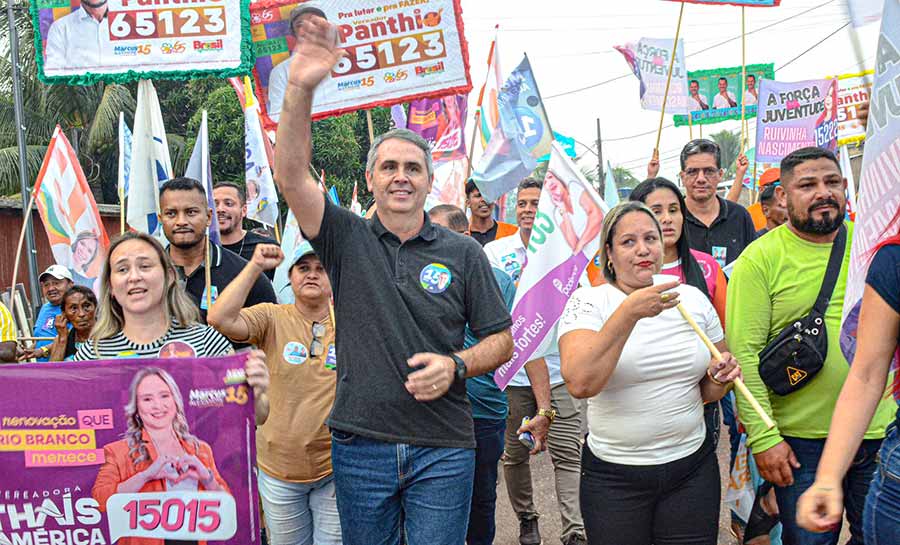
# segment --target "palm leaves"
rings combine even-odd
[[[13,7],[15,28],[18,35],[20,76],[24,107],[24,126],[28,148],[26,156],[29,185],[33,185],[41,163],[41,159],[56,125],[60,126],[75,147],[89,183],[112,187],[102,187],[104,195],[115,195],[115,162],[108,158],[111,151],[114,156],[117,140],[119,111],[124,111],[128,117],[133,115],[135,104],[133,93],[128,87],[116,84],[99,84],[88,86],[45,85],[38,80],[35,56],[34,30],[27,2],[22,1]],[[10,37],[6,10],[0,12],[0,44],[4,44],[0,61],[0,193],[9,194],[19,191],[18,153],[13,104],[12,67],[10,63]]]

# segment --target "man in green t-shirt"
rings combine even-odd
[[[785,545],[812,545],[837,543],[840,527],[827,534],[815,534],[799,528],[796,523],[796,501],[813,482],[838,395],[849,371],[849,366],[840,349],[839,338],[853,227],[849,222],[842,267],[825,314],[828,349],[823,369],[802,388],[785,396],[777,395],[762,382],[759,372],[759,354],[787,325],[809,314],[821,287],[833,243],[844,220],[846,211],[846,180],[834,155],[829,151],[811,147],[797,150],[785,157],[781,164],[781,186],[776,189],[776,198],[788,209],[788,221],[749,245],[737,260],[728,287],[726,318],[728,344],[743,368],[745,383],[776,423],[776,427],[769,431],[743,397],[737,397],[741,420],[747,429],[748,443],[763,478],[775,484]],[[861,519],[866,493],[876,466],[875,456],[892,416],[892,401],[885,399],[880,405],[844,483],[845,509],[852,537],[849,544],[863,544]]]

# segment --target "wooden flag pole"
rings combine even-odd
[[[206,230],[205,251],[205,272],[207,312],[211,308],[212,304],[211,265],[210,234],[211,221]],[[204,188],[207,187],[209,160],[207,147],[206,149],[208,134],[204,129],[204,134],[207,138],[204,138],[201,142],[201,177]],[[206,130],[207,124],[207,111],[202,109],[202,126]]]
[[[370,147],[374,140],[374,133],[373,122],[371,112],[371,110],[366,110],[366,118],[368,131],[370,142]]]
[[[673,48],[670,60],[665,90],[661,107],[661,111],[656,143],[654,150],[658,150],[660,142],[664,119],[667,100],[675,58],[677,55],[677,47],[680,34],[680,29],[682,21],[685,2],[681,2],[675,37],[673,43]]]
[[[480,129],[480,118],[481,112],[479,108],[475,114],[473,131],[467,155],[467,169],[465,178],[467,182],[470,177],[472,170],[472,159],[475,142]]]
[[[36,198],[36,193],[33,188],[30,199],[25,210],[23,210],[23,220],[14,261],[13,276],[10,291],[10,305],[9,309],[11,316],[15,316],[14,312],[15,308],[15,289],[20,261],[27,230],[26,226]]]
[[[738,378],[734,380],[735,387],[751,405],[754,410],[766,425],[768,430],[774,428],[775,424],[749,390],[741,379]],[[705,344],[714,358],[719,361],[724,361],[722,355],[705,333],[693,319],[680,302],[676,307],[684,318]]]
[[[741,6],[741,28],[742,50],[742,76],[740,88],[741,90],[741,136],[739,154],[744,153],[746,142],[746,132],[745,109],[746,79],[746,40],[745,17],[745,7]]]
[[[205,244],[205,256],[204,260],[205,264],[204,269],[206,287],[206,291],[207,313],[212,306],[211,277],[211,254],[209,234],[207,233]]]
[[[275,237],[279,245],[281,244],[281,236],[279,227],[277,219],[276,219],[274,227]]]
[[[120,212],[120,235],[123,235],[125,232],[125,197],[123,188],[119,188]]]
[[[690,140],[693,140],[693,127],[692,118],[692,114],[689,110],[688,115],[688,120],[689,132]]]

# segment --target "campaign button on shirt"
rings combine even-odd
[[[335,345],[333,344],[329,344],[326,359],[324,365],[325,368],[329,370],[336,370],[336,354]]]
[[[182,341],[169,341],[160,348],[158,356],[161,358],[192,358],[196,356],[196,352],[190,344]]]
[[[448,268],[444,265],[439,263],[431,263],[421,270],[419,278],[421,287],[432,294],[439,294],[445,292],[450,285],[452,278],[452,274]]]
[[[283,351],[283,356],[284,360],[291,364],[296,365],[303,364],[308,359],[309,355],[307,347],[303,344],[299,342],[289,342],[285,344]]]

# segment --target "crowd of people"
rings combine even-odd
[[[215,357],[249,346],[245,375],[255,394],[258,483],[269,544],[493,544],[500,467],[523,545],[542,544],[531,474],[530,457],[549,450],[564,545],[716,544],[722,483],[716,454],[722,422],[728,427],[733,464],[742,436],[760,475],[757,501],[748,521],[732,513],[731,527],[742,543],[800,545],[835,544],[846,516],[852,544],[900,543],[900,439],[895,404],[885,389],[900,395],[900,381],[888,381],[900,328],[900,235],[887,239],[870,257],[855,357],[849,367],[839,343],[853,225],[846,220],[846,180],[833,153],[813,147],[796,150],[765,176],[760,200],[767,225],[759,232],[733,190],[726,199],[716,193],[724,172],[719,147],[709,140],[692,140],[681,150],[681,187],[659,176],[656,156],[628,200],[601,214],[585,192],[573,197],[561,182],[525,178],[516,189],[515,225],[499,222],[473,180],[465,188],[468,213],[450,204],[423,210],[434,172],[428,143],[411,131],[397,128],[373,139],[364,173],[377,210],[367,220],[330,202],[310,176],[312,105],[315,89],[340,57],[332,24],[312,15],[293,28],[301,39],[288,67],[277,140],[293,146],[276,146],[276,180],[307,241],[294,255],[288,272],[294,303],[279,305],[269,278],[286,257],[276,242],[243,229],[247,198],[240,184],[220,183],[213,190],[215,210],[209,208],[203,184],[188,178],[173,178],[160,187],[160,218],[168,248],[144,233],[126,233],[111,242],[99,280],[99,294],[74,284],[70,270],[54,264],[39,275],[44,304],[34,324],[35,346],[17,353],[11,315],[0,305],[0,360],[57,361],[144,357]],[[578,234],[565,216],[558,224],[575,253],[599,236],[598,274],[585,274],[539,354],[500,391],[492,373],[513,354],[510,315],[540,200],[545,188],[560,207],[581,206],[588,218]],[[165,460],[182,459],[204,491],[223,487],[206,445],[169,421],[156,428],[139,401],[156,390],[178,394],[166,372],[150,366],[132,385],[134,424],[121,444],[110,445],[104,470],[127,477],[95,485],[94,496],[104,498],[116,492],[166,490]],[[730,392],[740,378],[775,423],[769,428],[746,399]],[[787,331],[810,341],[786,359],[780,340]],[[721,355],[704,344],[680,312],[689,315]],[[219,223],[221,244],[209,243],[206,233],[212,220]],[[741,155],[737,179],[748,169]],[[781,536],[769,532],[780,521]]]

